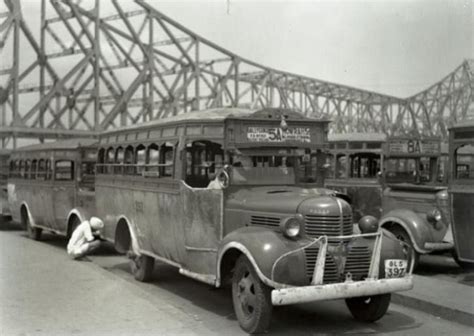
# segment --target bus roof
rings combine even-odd
[[[310,118],[296,111],[287,109],[271,108],[262,109],[258,110],[254,109],[236,108],[223,107],[204,110],[193,111],[165,118],[154,120],[136,125],[132,126],[127,126],[114,129],[102,133],[102,135],[107,135],[123,131],[130,131],[169,124],[192,121],[209,122],[223,121],[227,119],[243,119],[251,117],[262,119],[268,119],[270,114],[273,119],[279,118],[283,115],[286,116],[288,120],[301,120],[325,122],[329,123],[331,120]]]
[[[386,142],[387,138],[386,134],[382,133],[340,133],[336,134],[329,134],[328,136],[329,142]]]
[[[51,142],[47,143],[30,145],[21,147],[16,149],[15,152],[27,152],[31,151],[52,150],[58,150],[77,149],[83,147],[89,147],[94,145],[98,143],[96,139],[84,138],[77,138],[75,139],[68,139]]]
[[[451,129],[456,129],[468,127],[474,127],[474,118],[470,119],[466,119],[455,124],[448,128]]]

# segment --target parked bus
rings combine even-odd
[[[447,188],[444,163],[442,159],[441,142],[439,138],[388,137],[384,134],[336,134],[330,137],[329,161],[332,168],[326,184],[327,188],[333,188],[347,194],[351,200],[356,220],[364,215],[372,215],[381,219],[379,224],[396,235],[399,239],[408,243],[415,249],[415,268],[418,261],[419,255],[439,251],[448,251],[453,249],[449,210],[447,203]]]
[[[8,166],[8,162],[10,155],[11,151],[7,149],[2,149],[4,150],[0,150],[0,223],[3,223],[11,219],[10,209],[8,203],[7,190]]]
[[[231,108],[221,108],[185,114],[106,132],[100,135],[96,181],[96,208],[105,225],[105,238],[114,243],[117,250],[127,254],[131,260],[131,270],[137,280],[145,281],[151,278],[155,259],[177,267],[181,274],[218,287],[230,282],[235,313],[242,328],[251,333],[265,331],[269,325],[273,306],[322,300],[344,298],[352,314],[360,320],[373,321],[382,317],[387,310],[392,292],[410,289],[413,284],[402,243],[388,233],[378,229],[376,220],[370,216],[361,219],[362,234],[353,235],[352,207],[334,192],[323,188],[324,151],[327,145],[328,121],[307,118],[298,113],[279,109],[250,110]]]
[[[15,150],[11,155],[9,166],[8,197],[13,219],[23,225],[32,239],[39,240],[43,230],[66,236],[70,236],[76,226],[94,212],[95,202],[94,192],[95,166],[97,158],[97,140],[91,139],[70,139],[49,143],[26,146]]]
[[[472,241],[474,234],[474,119],[457,124],[449,129],[449,154],[451,166],[451,171],[448,191],[450,198],[451,215],[455,247],[455,258],[461,267],[474,268],[474,249]]]

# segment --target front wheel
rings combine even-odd
[[[273,307],[271,303],[271,291],[259,278],[254,268],[248,259],[243,255],[237,260],[232,279],[232,295],[234,310],[240,325],[243,330],[251,334],[265,332],[269,326]]]
[[[391,298],[391,294],[381,294],[383,295],[378,295],[366,297],[358,297],[346,299],[345,301],[348,308],[355,319],[360,321],[367,322],[373,322],[378,320],[384,316],[388,309],[390,302]]]
[[[135,279],[142,282],[146,282],[151,280],[154,266],[154,258],[144,255],[135,256],[137,255],[130,255],[130,264],[132,273]]]
[[[413,261],[413,271],[418,267],[420,255],[415,249],[409,235],[404,229],[399,226],[395,226],[395,227],[389,229],[390,232],[394,234],[396,238],[406,244],[403,248],[405,255],[406,255],[410,256],[412,252],[414,254]],[[411,253],[408,251],[411,247]],[[409,270],[411,265],[408,265]]]

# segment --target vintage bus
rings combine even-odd
[[[0,152],[0,224],[5,222],[11,219],[11,215],[8,203],[7,182],[9,170],[8,161],[10,156],[11,150],[7,149],[2,149]]]
[[[381,219],[379,224],[393,233],[400,239],[412,245],[416,252],[414,261],[416,266],[420,254],[452,250],[453,244],[450,226],[450,217],[447,202],[447,186],[445,176],[445,167],[442,159],[441,142],[439,138],[388,137],[384,134],[372,133],[339,134],[330,136],[329,164],[333,168],[329,171],[326,186],[346,193],[350,198],[356,220],[365,215],[372,215]]]
[[[21,223],[32,239],[39,240],[43,230],[62,235],[69,236],[78,224],[95,212],[95,199],[94,192],[95,166],[97,158],[97,140],[91,139],[69,139],[55,142],[26,146],[12,152],[9,163],[8,197],[13,220]]]
[[[96,180],[96,209],[105,223],[105,238],[114,243],[117,250],[127,254],[131,260],[131,270],[137,280],[144,281],[151,279],[155,259],[174,266],[184,275],[217,287],[230,283],[236,316],[242,328],[249,333],[263,332],[269,326],[272,306],[314,301],[344,298],[354,317],[369,322],[381,318],[387,310],[392,292],[410,289],[413,285],[402,243],[386,231],[379,230],[374,217],[364,217],[360,223],[363,234],[353,235],[352,207],[334,192],[323,188],[324,151],[327,145],[328,121],[309,119],[296,112],[278,109],[251,110],[232,108],[221,108],[188,113],[135,126],[105,132],[100,136]]]
[[[449,129],[449,154],[451,166],[450,173],[449,189],[448,189],[454,240],[455,244],[455,259],[461,267],[474,268],[474,249],[472,240],[474,236],[474,119],[457,124]]]

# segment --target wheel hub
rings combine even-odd
[[[247,316],[252,315],[256,307],[256,303],[257,299],[255,293],[254,282],[249,272],[245,272],[238,284],[238,291],[237,296],[240,302],[243,311]]]

